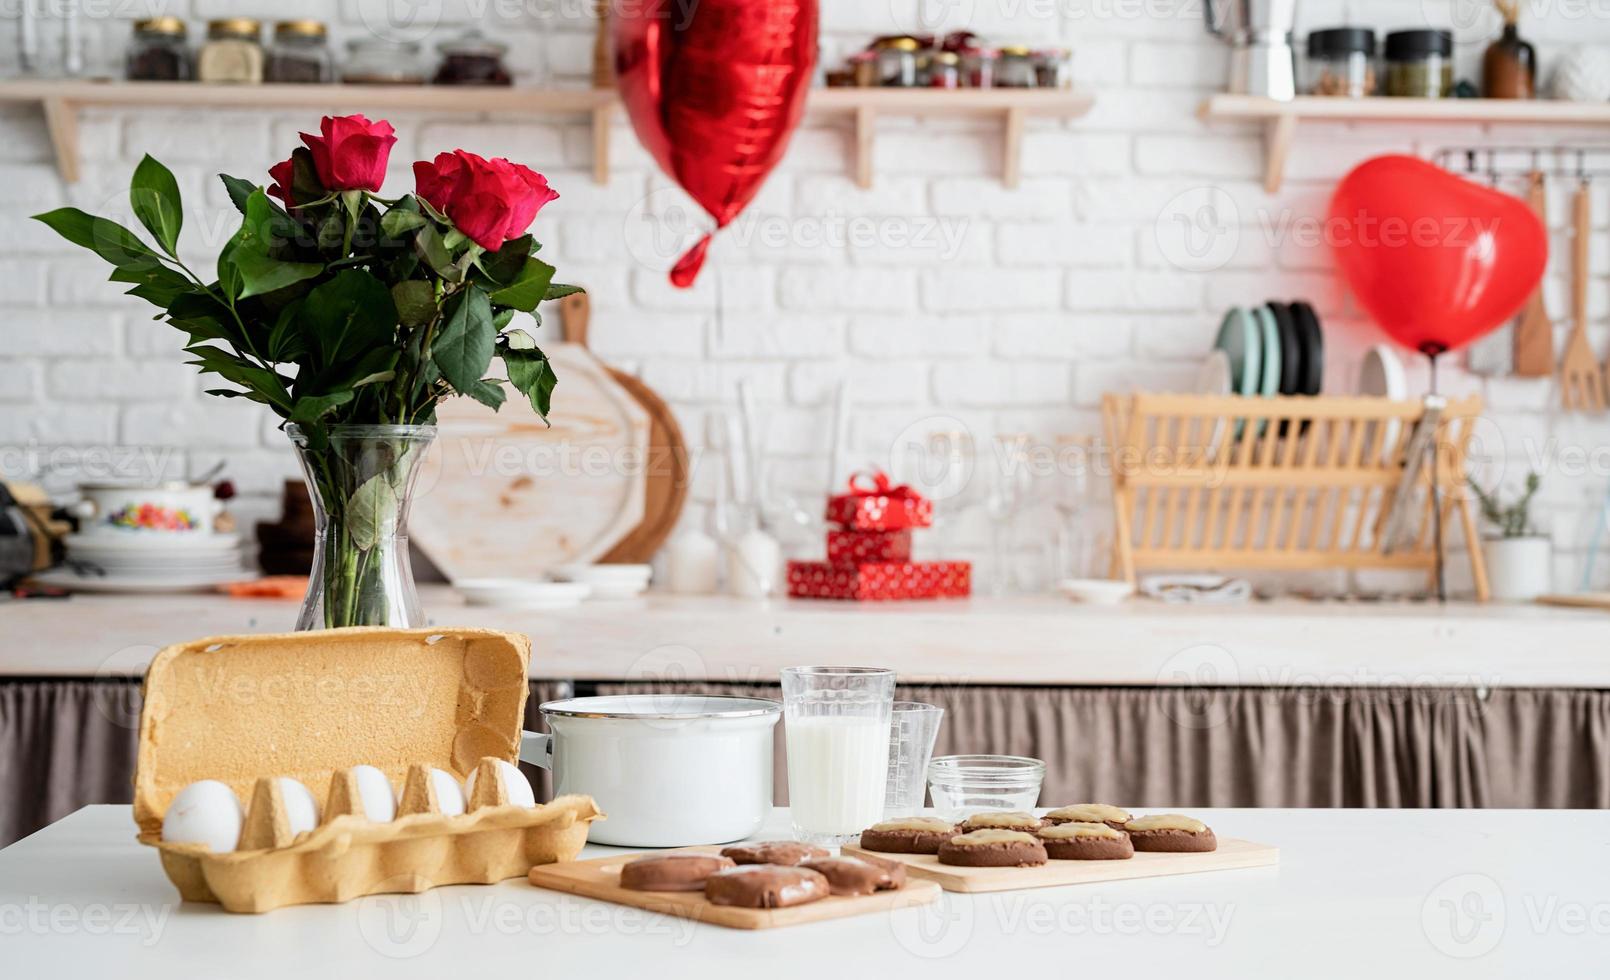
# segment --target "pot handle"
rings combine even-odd
[[[554,750],[554,740],[552,735],[526,731],[522,731],[519,756],[520,761],[535,765],[541,768],[551,770]]]

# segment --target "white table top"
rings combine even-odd
[[[1415,978],[1597,975],[1610,960],[1610,811],[1198,810],[1219,833],[1279,845],[1282,864],[1269,868],[972,896],[947,894],[927,911],[911,910],[753,933],[707,926],[533,888],[520,878],[492,886],[454,886],[416,896],[377,896],[341,905],[293,907],[258,916],[232,915],[209,905],[180,905],[152,850],[136,844],[128,806],[92,806],[0,852],[0,954],[8,977],[194,978],[385,977],[389,980],[454,977],[842,977],[980,978],[1068,976],[1228,978],[1378,976]],[[590,846],[588,857],[614,850]]]
[[[532,635],[531,677],[549,679],[775,681],[782,666],[851,661],[893,667],[903,680],[964,684],[1543,687],[1610,688],[1610,659],[1602,655],[1610,619],[1602,611],[1529,606],[1411,603],[1371,604],[1286,600],[1230,606],[1189,606],[1138,599],[1113,607],[1080,606],[1058,597],[1020,597],[897,603],[867,603],[657,595],[621,602],[587,602],[571,610],[539,611],[465,606],[453,590],[439,585],[421,590],[431,624],[491,627]],[[155,652],[166,644],[215,635],[289,631],[297,603],[199,594],[178,596],[82,596],[64,600],[29,600],[0,604],[0,676],[139,676]]]

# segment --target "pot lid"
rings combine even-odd
[[[670,720],[756,717],[780,713],[783,707],[779,701],[757,698],[726,696],[667,694],[643,694],[582,697],[544,703],[539,707],[544,716],[646,720]]]

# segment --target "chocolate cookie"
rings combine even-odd
[[[1210,852],[1216,850],[1216,839],[1210,828],[1199,820],[1178,814],[1162,814],[1131,819],[1125,826],[1136,851],[1159,852]]]
[[[768,864],[786,866],[796,866],[810,859],[828,856],[830,852],[825,849],[804,843],[789,841],[770,841],[727,846],[720,853],[740,865]]]
[[[684,853],[642,858],[627,863],[621,868],[620,885],[624,888],[646,891],[694,892],[703,890],[710,875],[722,870],[734,867],[735,863],[729,858],[711,854]]]
[[[1024,812],[1008,812],[988,811],[974,814],[965,819],[958,827],[962,833],[983,829],[1000,829],[1032,833],[1044,825],[1042,820],[1032,814]]]
[[[893,861],[842,856],[811,859],[800,866],[819,872],[827,878],[833,895],[869,895],[876,891],[900,889],[906,882],[906,871],[903,865]]]
[[[1047,824],[1055,824],[1072,822],[1103,823],[1116,830],[1122,830],[1124,826],[1133,816],[1121,808],[1107,804],[1094,803],[1067,806],[1053,810],[1045,814],[1043,818]]]
[[[1060,860],[1120,860],[1134,857],[1134,848],[1127,834],[1112,828],[1105,823],[1085,822],[1065,822],[1041,829],[1038,836],[1050,858]]]
[[[936,854],[943,843],[958,832],[954,825],[947,821],[930,817],[912,817],[877,823],[861,833],[860,846],[867,850],[889,853],[916,854]]]
[[[763,909],[788,907],[816,901],[831,894],[828,880],[822,873],[806,868],[759,864],[750,864],[721,871],[709,876],[705,886],[705,898],[717,905]]]
[[[993,828],[987,828],[959,835],[944,843],[938,851],[938,861],[943,864],[967,867],[1024,867],[1046,864],[1047,850],[1037,838],[1027,833]]]

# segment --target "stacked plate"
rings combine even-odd
[[[626,599],[638,597],[646,590],[652,575],[652,567],[646,564],[605,564],[589,565],[574,564],[559,566],[551,570],[552,577],[563,582],[585,584],[591,587],[590,597],[594,599]]]
[[[507,578],[486,578],[454,581],[454,586],[463,596],[467,605],[550,610],[575,607],[592,591],[587,585],[564,582],[552,582]]]
[[[65,536],[68,565],[36,576],[38,582],[84,592],[177,592],[201,590],[257,577],[244,566],[240,535],[232,533],[196,534],[96,531]]]
[[[1233,307],[1224,317],[1214,347],[1228,359],[1230,390],[1223,392],[1247,396],[1316,395],[1322,390],[1324,369],[1324,344],[1320,321],[1312,306],[1304,301],[1283,302],[1272,301],[1255,308]]]

